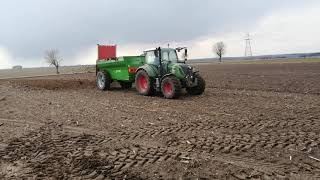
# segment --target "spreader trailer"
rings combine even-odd
[[[116,57],[114,51],[116,50],[115,46],[98,46],[99,52],[99,56],[96,67],[97,69],[97,85],[99,89],[104,90],[110,89],[110,84],[114,81],[118,81],[123,88],[131,88],[134,82],[136,89],[140,95],[150,96],[156,94],[157,92],[161,92],[165,98],[172,99],[177,98],[181,95],[182,89],[186,89],[187,92],[192,95],[201,95],[205,89],[205,81],[195,69],[186,63],[187,52],[187,48],[160,48],[162,47],[147,50],[140,56],[134,56]],[[179,60],[177,53],[184,50],[185,59]]]
[[[98,59],[96,63],[96,71],[97,87],[101,90],[109,90],[112,82],[116,81],[120,84],[123,89],[127,89],[132,88],[132,85],[135,80],[136,71],[139,67],[143,65],[145,61],[143,56],[130,56],[116,57],[116,46],[98,45]]]

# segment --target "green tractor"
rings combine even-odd
[[[97,72],[97,87],[101,90],[109,90],[111,82],[118,81],[123,89],[131,88],[134,82],[136,89],[140,95],[150,96],[156,94],[157,92],[161,92],[165,98],[172,99],[177,98],[181,95],[182,89],[185,88],[188,93],[192,95],[199,95],[203,93],[205,89],[205,81],[194,68],[186,64],[187,50],[186,48],[179,48],[175,49],[171,48],[158,48],[146,50],[142,56],[126,56],[117,58],[115,54],[115,47],[111,46],[99,46],[99,50],[98,48],[99,56],[96,66]],[[177,52],[184,50],[184,60],[179,60]]]
[[[203,93],[205,89],[205,81],[194,68],[186,64],[186,58],[182,62],[178,57],[177,53],[184,49],[184,57],[187,57],[187,48],[179,48],[175,49],[171,48],[159,48],[161,47],[149,50],[144,51],[145,60],[145,64],[137,69],[135,78],[135,82],[136,90],[142,95],[149,96],[154,94],[157,92],[161,92],[165,98],[171,99],[178,98],[181,94],[182,89],[185,88],[188,93],[192,95],[199,95]]]

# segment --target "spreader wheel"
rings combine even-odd
[[[97,80],[96,79],[97,83],[97,87],[101,90],[103,91],[108,90],[110,89],[111,81],[112,83],[110,76],[106,73],[103,71],[99,71],[97,74],[97,78],[96,76]]]
[[[163,79],[161,83],[161,88],[162,94],[163,94],[165,98],[170,99],[174,99],[179,97],[181,93],[181,82],[174,76],[168,76]]]
[[[142,70],[138,71],[135,78],[135,83],[136,89],[140,95],[148,96],[153,95],[155,91],[153,85],[153,79],[149,77],[149,76],[146,71]]]

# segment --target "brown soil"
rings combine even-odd
[[[98,91],[95,87],[95,74],[87,74],[67,75],[0,81],[0,179],[49,179],[81,179],[215,179],[320,179],[320,63],[300,63],[298,64],[242,64],[198,65],[197,67],[207,82],[207,89],[202,96],[190,96],[186,94],[178,100],[166,100],[159,95],[152,97],[139,96],[134,89],[122,90],[115,84],[112,90],[107,92]]]

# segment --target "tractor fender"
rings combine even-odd
[[[141,71],[139,70],[143,70],[146,71],[149,77],[153,77],[153,78],[157,76],[158,73],[156,68],[151,65],[146,64],[142,66],[137,69],[136,72]]]
[[[161,78],[161,82],[164,78],[171,76],[176,76],[172,73],[170,73],[165,75]]]

